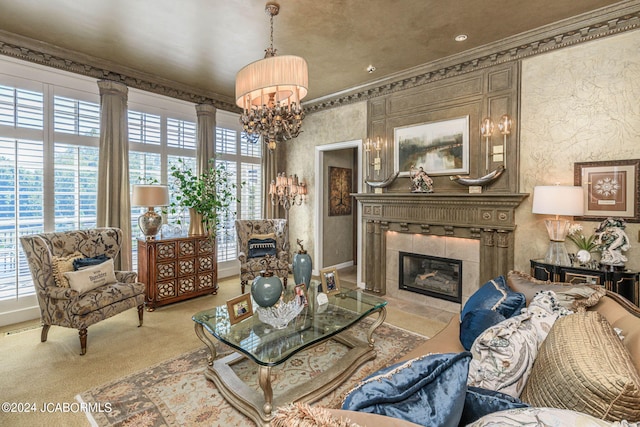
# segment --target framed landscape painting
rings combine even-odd
[[[591,162],[578,162],[574,164],[574,185],[583,187],[584,193],[584,215],[579,219],[590,220],[603,220],[609,217],[618,217],[630,222],[640,222],[640,201],[639,197],[640,185],[640,159],[628,160],[605,161]]]
[[[469,174],[469,116],[462,117],[448,120],[394,128],[394,150],[395,170],[400,172],[400,176],[408,176],[412,164],[418,168],[422,166],[428,175],[442,175]]]

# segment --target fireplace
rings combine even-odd
[[[404,252],[399,252],[399,262],[398,266],[399,278],[398,284],[400,289],[418,293],[458,303],[462,302],[462,260],[432,256],[428,255]]]

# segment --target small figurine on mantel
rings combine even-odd
[[[427,174],[421,165],[418,169],[412,164],[409,171],[409,175],[411,180],[411,193],[429,193],[433,192],[433,181]]]
[[[630,248],[630,242],[629,238],[624,230],[626,226],[624,219],[618,218],[607,218],[600,224],[596,230],[597,242],[601,250],[601,257],[600,264],[605,266],[618,267],[623,267],[628,258],[621,254]]]

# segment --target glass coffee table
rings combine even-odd
[[[347,290],[328,296],[328,303],[318,305],[315,291],[319,282],[312,281],[309,293],[309,305],[284,327],[278,329],[260,321],[257,313],[235,324],[231,324],[226,305],[197,313],[192,317],[195,323],[195,334],[209,347],[208,366],[205,376],[214,383],[229,403],[262,426],[269,425],[273,408],[295,402],[313,402],[326,395],[345,381],[361,364],[376,357],[373,333],[385,320],[387,302],[379,297],[364,293],[358,290]],[[323,342],[332,339],[346,346],[349,350],[330,370],[306,382],[274,396],[271,383],[271,369],[280,365],[295,354]],[[251,387],[236,375],[232,365],[246,358],[259,366],[257,381],[262,393]],[[375,312],[379,314],[368,330],[366,342],[353,336],[348,329]],[[216,361],[217,353],[211,335],[221,342],[235,349],[233,353]]]

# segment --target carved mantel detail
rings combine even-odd
[[[364,227],[366,234],[364,238],[364,278],[367,290],[381,294],[386,294],[386,263],[382,262],[386,257],[386,231],[454,237],[480,240],[480,277],[481,283],[502,274],[506,274],[514,265],[513,233],[516,227],[515,218],[515,210],[529,194],[441,194],[435,193],[425,194],[403,193],[360,193],[354,195],[362,207]]]

